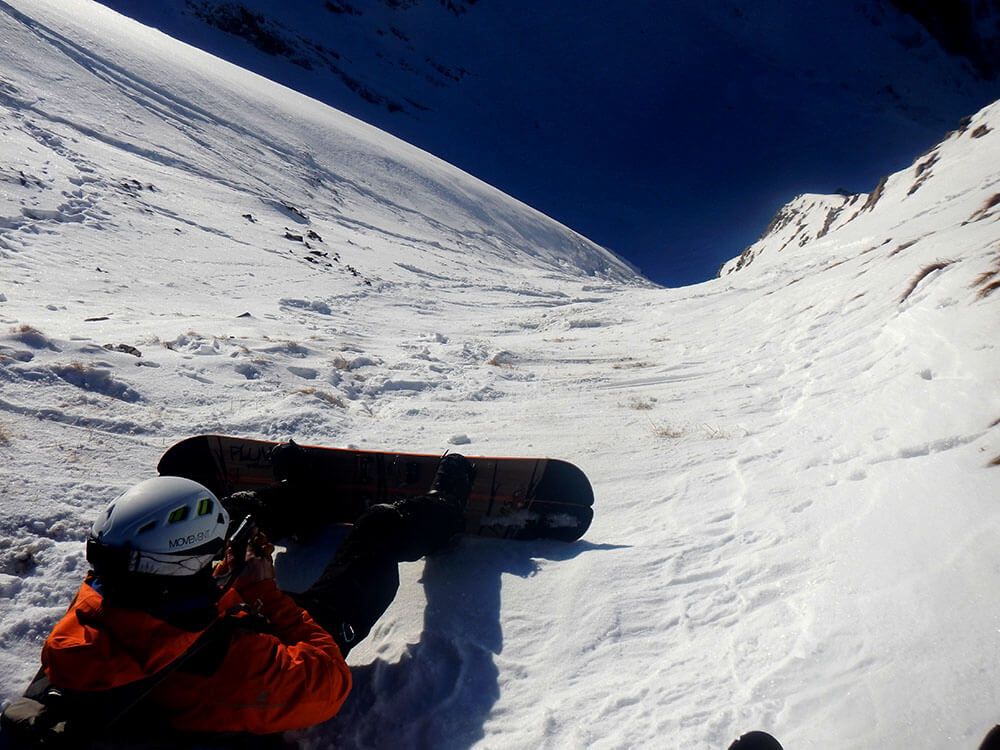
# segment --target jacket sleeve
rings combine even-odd
[[[236,585],[237,591],[244,602],[255,608],[259,606],[260,611],[269,621],[272,633],[283,643],[289,645],[308,642],[324,648],[332,645],[338,657],[342,659],[340,651],[331,635],[315,622],[308,612],[302,609],[288,596],[279,590],[275,581],[272,579],[259,581],[248,585]]]
[[[182,712],[174,720],[175,728],[193,731],[271,733],[307,727],[324,721],[335,715],[346,699],[351,687],[350,671],[334,639],[287,596],[278,590],[272,579],[239,588],[239,596],[252,605],[256,604],[271,623],[272,633],[238,632],[233,638],[222,666],[203,686],[197,710]]]

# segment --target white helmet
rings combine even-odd
[[[115,576],[127,573],[134,573],[164,576],[193,576],[206,568],[223,547],[229,524],[228,513],[212,492],[197,482],[185,478],[164,476],[149,479],[129,489],[113,501],[94,524],[87,545],[87,558],[98,575]]]

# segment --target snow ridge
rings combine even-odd
[[[720,277],[746,268],[762,256],[783,252],[792,245],[802,249],[870,213],[874,215],[873,223],[883,222],[883,216],[903,210],[908,216],[921,213],[927,204],[937,200],[937,194],[929,201],[922,201],[915,195],[932,180],[939,184],[955,178],[955,169],[965,169],[968,163],[986,163],[997,157],[996,137],[986,138],[992,131],[987,113],[992,108],[988,108],[974,117],[964,118],[957,129],[948,134],[939,144],[921,156],[907,169],[882,179],[871,193],[829,196],[810,194],[799,195],[779,210],[759,240],[750,246],[739,256],[725,263],[719,271]],[[989,194],[975,212],[971,213],[965,223],[988,219],[998,199]],[[901,253],[905,247],[893,251]],[[959,157],[949,159],[950,154]]]

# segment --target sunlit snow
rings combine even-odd
[[[734,272],[696,287],[653,288],[614,255],[456,169],[333,110],[201,53],[84,0],[0,1],[0,660],[3,701],[18,695],[35,671],[42,641],[85,574],[83,540],[97,510],[128,485],[151,475],[161,451],[183,436],[210,431],[324,444],[411,450],[561,456],[586,470],[598,495],[594,525],[578,544],[463,539],[451,552],[404,568],[402,592],[367,644],[351,653],[357,689],[341,716],[297,737],[302,747],[632,747],[723,748],[742,731],[767,728],[791,748],[971,748],[1000,717],[995,665],[999,663],[1000,457],[1000,104],[983,110],[871,196],[800,196]]]

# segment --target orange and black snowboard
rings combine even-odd
[[[494,538],[576,540],[584,534],[592,521],[594,496],[590,483],[583,471],[568,462],[554,459],[467,456],[476,466],[476,475],[465,515],[465,533]],[[307,474],[310,487],[325,501],[336,504],[342,519],[349,522],[370,505],[428,492],[441,456],[295,445],[295,472]],[[202,435],[186,439],[168,448],[157,466],[160,474],[186,477],[198,481],[220,496],[267,486],[285,478],[287,468],[282,466],[280,444],[268,441],[217,435]]]

